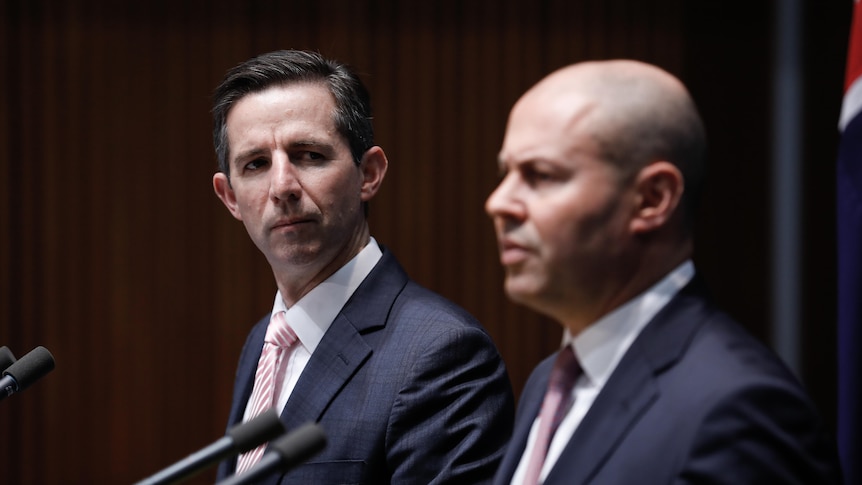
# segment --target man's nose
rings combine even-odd
[[[292,164],[286,154],[278,153],[273,157],[272,164],[272,174],[270,186],[270,192],[273,199],[284,201],[291,199],[295,200],[299,199],[302,190],[296,166]]]
[[[486,213],[493,218],[503,216],[516,216],[523,212],[523,204],[518,201],[516,195],[516,182],[512,174],[505,176],[494,190],[489,196],[485,204]]]

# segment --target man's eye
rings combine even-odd
[[[296,152],[291,155],[292,162],[296,164],[303,165],[315,166],[319,165],[322,161],[327,160],[325,156],[319,152],[307,151],[300,151]]]
[[[533,168],[529,168],[524,170],[523,175],[524,179],[531,183],[537,183],[549,181],[553,179],[552,174]]]
[[[243,167],[247,170],[252,170],[250,171],[256,170],[264,166],[268,163],[267,160],[260,158],[250,161]]]

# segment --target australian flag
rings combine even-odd
[[[862,4],[856,0],[851,26],[844,94],[839,126],[841,137],[838,153],[837,170],[838,306],[838,428],[837,432],[838,442],[846,483],[862,483],[862,391]]]

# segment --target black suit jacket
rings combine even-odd
[[[646,327],[631,346],[595,400],[544,483],[552,484],[669,484],[673,483],[746,484],[822,484],[841,483],[835,446],[806,393],[776,356],[708,302],[698,281],[684,288]],[[512,441],[494,482],[508,485],[522,455],[531,426],[539,410],[553,360],[553,356],[536,367],[521,396]]]
[[[382,258],[339,313],[311,357],[283,411],[282,419],[289,431],[307,422],[318,422],[327,434],[328,444],[320,454],[288,473],[274,476],[264,483],[297,484],[358,483],[375,484],[398,483],[475,483],[490,482],[502,456],[512,428],[514,404],[510,383],[503,363],[491,339],[475,319],[459,307],[410,280],[390,252],[384,249]],[[249,398],[269,316],[253,327],[240,357],[228,427],[240,422]],[[218,478],[234,474],[235,458],[221,463]]]

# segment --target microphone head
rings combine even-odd
[[[319,452],[325,447],[327,440],[321,425],[312,422],[307,423],[270,444],[270,449],[276,452],[280,457],[280,466],[283,471],[304,462]]]
[[[14,355],[8,347],[2,346],[0,349],[0,372],[6,369],[11,365],[17,361]]]
[[[17,383],[19,392],[23,390],[49,372],[54,369],[55,364],[53,356],[45,347],[38,346],[9,366],[3,373],[3,375],[9,375],[13,377]]]
[[[270,408],[249,421],[234,426],[226,432],[227,436],[233,439],[234,446],[240,453],[244,453],[283,434],[285,430],[277,412],[274,408]]]

